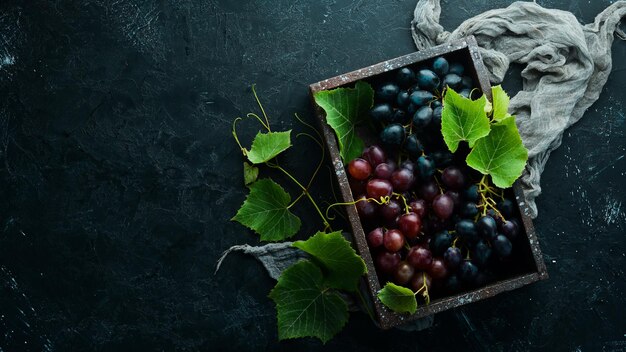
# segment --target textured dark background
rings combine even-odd
[[[232,119],[256,108],[249,86],[255,83],[275,128],[302,130],[292,116],[296,112],[311,123],[307,84],[413,51],[408,27],[416,0],[398,1],[228,1],[150,1],[124,0],[38,1],[4,0],[0,2],[0,340],[1,351],[240,350],[318,350],[322,345],[312,338],[277,343],[274,306],[266,296],[273,284],[255,260],[237,254],[227,259],[222,270],[213,277],[214,265],[221,252],[233,244],[258,243],[256,236],[230,220],[245,197],[240,155],[229,133]],[[553,153],[542,180],[543,193],[538,202],[540,213],[536,224],[551,279],[497,297],[438,315],[433,328],[419,333],[377,330],[363,314],[353,314],[347,327],[326,346],[327,350],[498,351],[626,351],[625,303],[626,155],[626,42],[616,41],[613,47],[614,69],[601,97],[580,122],[565,133],[562,147]],[[444,0],[442,22],[449,30],[467,18],[491,8],[509,5],[510,1]],[[586,24],[612,0],[538,0],[541,5],[569,10]],[[315,145],[299,138],[284,164],[302,178],[311,173]],[[301,234],[308,235],[321,226],[306,201],[296,208],[304,222]],[[316,184],[318,200],[332,200],[326,168]],[[247,143],[259,127],[251,120],[241,124],[240,133]],[[513,72],[505,85],[514,91],[521,84]],[[286,179],[278,180],[296,194]]]

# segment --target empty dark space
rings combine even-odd
[[[230,220],[248,193],[243,186],[241,156],[230,132],[232,119],[257,109],[250,87],[254,83],[275,129],[304,130],[292,114],[314,123],[308,92],[308,84],[414,51],[409,25],[416,1],[230,1],[226,0],[146,1],[135,0],[43,1],[3,0],[0,4],[0,347],[4,351],[174,351],[278,350],[441,351],[624,351],[626,347],[625,295],[626,287],[626,158],[626,43],[617,39],[613,46],[613,71],[601,96],[580,122],[565,132],[562,146],[552,154],[543,177],[536,227],[550,279],[437,315],[433,328],[417,333],[378,330],[365,314],[353,314],[346,328],[325,346],[313,338],[278,342],[274,304],[267,296],[274,283],[255,260],[238,254],[228,258],[217,275],[213,275],[216,260],[225,249],[236,244],[259,244],[257,236]],[[451,30],[467,18],[513,1],[442,1],[442,25]],[[282,164],[303,179],[315,169],[316,144],[300,137]],[[537,0],[540,5],[571,11],[585,24],[613,1]],[[306,238],[321,227],[312,207],[304,202],[294,209],[304,222],[298,238]],[[314,186],[315,198],[332,202],[329,170],[324,167]],[[513,67],[503,86],[513,93],[521,87],[520,67]],[[248,119],[238,129],[244,143],[250,143],[259,126]],[[287,180],[275,175],[294,194]]]

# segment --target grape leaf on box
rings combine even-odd
[[[259,172],[258,168],[246,162],[243,163],[244,175],[244,185],[248,185],[256,181],[258,177]]]
[[[315,93],[314,98],[317,104],[325,110],[326,114],[326,121],[334,130],[338,138],[340,154],[345,164],[361,154],[365,143],[355,134],[355,126],[361,122],[362,118],[368,114],[369,110],[373,105],[374,92],[371,86],[365,82],[359,81],[354,88],[339,88],[331,90],[321,91]]]
[[[383,304],[395,312],[402,313],[406,312],[411,314],[415,313],[417,306],[417,302],[414,293],[409,289],[389,282],[378,292],[377,296]]]
[[[316,337],[325,343],[341,330],[348,320],[348,307],[344,300],[336,293],[323,286],[324,280],[321,270],[315,265],[309,261],[305,260],[292,265],[281,274],[276,285],[268,296],[275,302],[277,309],[278,331],[280,340],[302,337]]]
[[[471,148],[477,140],[489,134],[490,128],[490,123],[484,108],[487,101],[484,95],[479,99],[475,100],[467,99],[456,92],[452,89],[448,88],[444,99],[442,114],[442,134],[447,145],[451,152],[455,152],[460,141],[467,141]]]
[[[506,188],[511,187],[514,182],[521,174],[526,164],[528,157],[528,152],[523,144],[513,116],[509,116],[498,122],[492,125],[489,135],[477,141],[472,150],[467,157],[466,161],[469,166],[482,173],[491,175],[492,180],[495,185],[501,188]]]
[[[250,192],[247,198],[237,213],[232,219],[253,230],[258,233],[263,241],[276,241],[283,240],[294,235],[299,230],[301,223],[299,218],[290,212],[288,208],[291,201],[290,195],[284,191],[282,187],[270,179],[260,179],[250,185]]]
[[[349,291],[356,291],[360,277],[368,271],[362,258],[358,256],[347,240],[342,235],[340,231],[329,233],[319,232],[305,241],[296,241],[292,245],[306,252],[319,262],[326,272],[326,283],[329,287]]]
[[[258,164],[263,163],[272,159],[282,152],[289,148],[291,144],[290,136],[291,130],[281,132],[270,132],[266,133],[258,132],[252,143],[251,149],[247,153],[248,159],[254,164]]]
[[[493,112],[493,118],[495,121],[499,121],[509,116],[508,111],[510,99],[508,95],[500,85],[492,87]]]

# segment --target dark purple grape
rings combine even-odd
[[[471,90],[469,89],[464,89],[460,91],[459,94],[460,95],[468,99],[471,99]]]
[[[453,275],[448,277],[444,283],[444,290],[449,293],[451,294],[455,293],[459,291],[461,287],[461,284],[459,280],[457,275]]]
[[[479,241],[474,248],[472,255],[472,261],[479,267],[485,267],[489,262],[491,258],[492,254],[492,250],[489,246],[485,241]]]
[[[383,245],[383,232],[382,228],[379,227],[369,232],[367,236],[367,241],[370,248],[377,248]]]
[[[410,103],[410,94],[406,91],[402,91],[397,95],[396,100],[397,105],[401,108],[407,108]]]
[[[415,239],[419,234],[421,230],[421,221],[418,215],[412,212],[411,212],[401,215],[398,221],[398,227],[403,234],[409,239]]]
[[[377,209],[376,204],[369,202],[365,200],[365,196],[363,196],[359,198],[355,204],[357,211],[360,216],[361,217],[365,219],[369,219],[373,218],[376,214],[377,213]]]
[[[405,111],[400,109],[396,109],[393,114],[391,120],[389,121],[393,123],[397,123],[406,124],[408,121],[408,116]]]
[[[418,270],[427,270],[432,263],[432,259],[433,259],[431,251],[423,247],[419,246],[413,246],[409,251],[407,255],[407,262],[411,265]]]
[[[366,192],[368,197],[378,199],[382,197],[391,196],[393,189],[391,184],[388,180],[376,179],[372,179],[367,183],[366,188]]]
[[[448,73],[449,69],[449,65],[448,61],[444,58],[442,57],[438,57],[440,58],[435,59],[432,65],[433,70],[436,74],[440,76],[444,76]]]
[[[477,214],[478,216],[478,209],[476,204],[472,202],[467,202],[463,204],[462,204],[460,209],[459,214],[462,218],[471,219],[473,219]]]
[[[372,166],[365,160],[360,158],[356,158],[349,163],[348,168],[349,173],[354,179],[359,180],[364,180],[368,179],[371,175],[372,171]]]
[[[366,182],[364,181],[356,180],[352,178],[349,178],[349,182],[350,188],[355,199],[356,198],[366,193],[365,192]]]
[[[376,266],[378,270],[385,274],[391,275],[398,264],[401,260],[401,255],[396,252],[390,252],[384,251],[379,253],[376,257]]]
[[[509,239],[505,236],[500,234],[495,237],[492,242],[494,252],[499,256],[497,257],[504,258],[509,257],[512,251],[512,245]]]
[[[411,157],[415,158],[419,157],[422,153],[424,149],[420,141],[415,134],[412,134],[407,137],[404,147]]]
[[[463,259],[462,254],[460,249],[456,247],[449,247],[444,253],[443,257],[444,259],[444,263],[449,271],[455,271],[460,265]]]
[[[417,82],[420,88],[427,90],[432,90],[438,87],[440,83],[440,79],[435,72],[427,69],[422,69],[417,74]]]
[[[463,76],[463,74],[465,70],[463,65],[458,63],[451,63],[449,67],[449,73],[452,73],[461,76]]]
[[[376,90],[375,94],[375,98],[382,101],[389,102],[390,103],[394,101],[400,90],[398,86],[392,83],[388,83],[381,86]]]
[[[410,69],[405,67],[400,69],[399,69],[397,74],[396,75],[396,81],[400,86],[405,87],[411,86],[411,85],[415,83],[416,79],[415,78],[415,73]]]
[[[468,76],[463,76],[465,77],[462,77],[461,87],[464,89],[472,89],[473,87],[473,82],[472,78]]]
[[[448,274],[447,268],[444,264],[443,260],[439,258],[434,258],[428,271],[428,272],[433,279],[440,279],[445,278]]]
[[[419,106],[412,103],[412,102],[407,106],[406,110],[407,114],[409,114],[411,116],[416,112],[419,107]]]
[[[436,126],[440,126],[442,121],[442,117],[443,107],[441,106],[437,106],[439,107],[434,107],[433,111],[433,115],[432,124],[433,122]]]
[[[415,178],[412,171],[408,169],[404,168],[400,168],[400,169],[393,172],[390,181],[394,190],[397,192],[404,192],[410,189],[413,185]]]
[[[385,122],[389,122],[391,119],[393,115],[393,110],[390,104],[379,104],[377,105],[376,105],[370,110],[369,114],[372,119],[376,121]]]
[[[439,168],[443,168],[449,166],[453,161],[453,154],[448,151],[438,151],[431,152],[430,156],[435,166]]]
[[[508,199],[504,199],[497,204],[497,208],[504,217],[508,219],[514,215],[515,207],[514,203]]]
[[[386,161],[387,157],[385,151],[381,147],[376,145],[373,145],[366,148],[365,149],[362,154],[362,158],[368,161],[373,168]]]
[[[418,90],[411,93],[410,97],[411,101],[416,107],[423,106],[427,104],[431,101],[432,101],[434,97],[433,97],[432,93],[429,92],[424,90]]]
[[[433,109],[428,106],[423,106],[416,111],[413,116],[413,126],[417,128],[423,128],[427,126],[431,123],[433,116]]]
[[[396,267],[393,274],[394,279],[394,283],[401,285],[406,285],[411,279],[414,275],[415,271],[414,268],[405,261],[401,261]]]
[[[459,272],[459,278],[464,282],[471,284],[473,284],[475,280],[478,273],[478,269],[475,264],[474,264],[470,261],[465,261],[460,265]]]
[[[388,222],[390,222],[394,220],[400,215],[402,211],[402,205],[398,200],[392,199],[386,204],[384,204],[379,207],[379,213],[382,217],[382,218]]]
[[[441,178],[444,185],[449,188],[453,190],[458,190],[462,189],[465,183],[465,177],[462,172],[458,167],[450,166],[443,170]]]
[[[384,233],[383,242],[386,249],[391,252],[396,252],[400,250],[404,246],[405,240],[404,236],[399,230],[395,229],[391,229]]]
[[[463,198],[467,201],[474,202],[474,203],[478,202],[479,198],[478,188],[477,185],[472,185],[467,188],[467,189],[463,191]]]
[[[514,240],[517,236],[519,232],[518,225],[517,227],[517,222],[512,219],[512,220],[507,221],[503,222],[500,226],[501,230],[501,233],[506,236],[509,240]]]
[[[429,180],[434,174],[436,170],[435,165],[432,159],[426,156],[420,156],[416,162],[419,175],[420,179],[424,181]]]
[[[445,194],[438,194],[434,199],[432,203],[432,207],[435,214],[439,219],[445,220],[449,218],[452,214],[454,210],[454,201],[449,195]]]
[[[422,287],[426,286],[426,290],[430,291],[431,286],[432,282],[432,279],[429,274],[419,271],[417,272],[416,272],[411,280],[410,284],[411,288],[414,292],[421,291],[419,292],[424,292],[424,288]]]
[[[394,170],[389,164],[385,163],[380,163],[382,164],[377,165],[374,171],[374,178],[382,179],[385,180],[389,180]]]
[[[476,224],[476,227],[479,235],[484,239],[489,241],[494,238],[497,234],[497,224],[495,220],[490,216],[484,216],[479,218]]]
[[[446,231],[441,231],[434,236],[430,243],[430,247],[432,252],[435,256],[442,256],[447,249],[452,245],[452,238],[450,234]]]
[[[430,181],[430,182],[423,183],[419,188],[419,192],[421,196],[421,198],[428,202],[432,202],[434,198],[438,195],[440,191],[437,185],[434,181]]]
[[[493,209],[488,209],[486,215],[491,217],[495,220],[498,227],[500,227],[504,221],[504,220],[500,214],[498,213]]]
[[[453,89],[456,89],[461,85],[462,79],[459,75],[453,73],[449,73],[444,77],[443,82],[443,87],[449,87]]]
[[[408,171],[414,172],[416,167],[414,163],[410,160],[406,160],[401,163],[400,168],[410,170]]]
[[[464,219],[457,222],[455,226],[456,234],[464,241],[471,244],[479,240],[475,223],[472,220]]]
[[[426,212],[426,205],[424,201],[425,200],[419,199],[414,201],[410,202],[409,206],[411,207],[412,212],[413,212],[421,219],[425,216]]]
[[[397,146],[401,145],[403,143],[405,136],[405,132],[404,128],[401,124],[395,123],[387,126],[381,131],[380,138],[382,142],[388,145]]]

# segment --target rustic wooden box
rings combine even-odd
[[[521,251],[524,256],[520,262],[518,270],[510,277],[481,288],[442,298],[433,299],[429,305],[421,305],[414,314],[398,314],[388,309],[375,297],[381,287],[355,205],[345,207],[352,228],[353,238],[357,251],[364,260],[368,270],[363,285],[368,291],[381,327],[385,329],[446,310],[493,296],[502,292],[516,289],[542,279],[547,279],[548,276],[532,221],[528,215],[519,181],[506,192],[513,193],[518,205],[520,217],[523,223],[522,240],[518,240],[517,245],[524,241]],[[441,56],[464,63],[480,89],[491,99],[491,91],[487,73],[474,37],[469,37],[457,41],[406,55],[374,65],[324,80],[310,85],[311,96],[318,91],[353,85],[358,80],[374,81],[389,72],[405,66],[409,66]],[[326,123],[324,111],[312,101],[315,109],[331,158],[341,193],[343,202],[354,202],[344,165],[341,160],[335,133]]]

